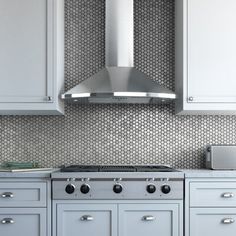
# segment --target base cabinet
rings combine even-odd
[[[140,205],[124,204],[119,207],[120,212],[119,216],[120,228],[120,236],[142,236],[146,235],[151,236],[159,236],[157,235],[166,236],[175,236],[179,235],[178,212],[178,206],[169,204],[161,205],[144,205],[146,204]]]
[[[67,200],[69,201],[57,201],[53,203],[53,236],[123,236],[142,236],[146,235],[151,236],[183,236],[182,227],[183,222],[182,219],[182,202],[166,204],[162,203],[134,203],[134,201],[128,203],[116,202],[105,203],[100,201],[94,202],[88,201],[77,203]]]
[[[61,205],[58,205],[57,212],[57,231],[56,235],[59,236],[80,236],[78,235],[85,236],[116,236],[116,223],[117,209],[116,205],[90,204],[92,205],[72,204],[65,204]]]
[[[236,192],[235,183],[236,179],[232,178],[215,178],[187,178],[185,181],[185,236],[203,236],[207,235],[222,236],[226,235],[229,236],[235,236],[236,228],[236,204],[235,206]]]
[[[17,208],[13,209],[5,208],[6,209],[2,208],[0,210],[0,235],[7,236],[16,236],[14,235],[21,236],[43,236],[47,235],[46,228],[46,209],[34,208],[26,209],[28,208]]]
[[[190,235],[193,236],[210,235],[219,236],[228,235],[226,236],[231,236],[235,235],[236,229],[236,225],[235,221],[236,217],[236,210],[234,209],[220,209],[214,208],[216,209],[206,208],[204,209],[198,208],[194,209],[191,209],[190,212]]]

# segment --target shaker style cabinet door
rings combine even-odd
[[[143,204],[120,204],[119,209],[120,213],[119,217],[119,236],[181,236],[181,223],[180,218],[179,209],[177,204]]]
[[[54,236],[117,236],[117,206],[110,204],[57,204],[57,221],[56,232],[54,232]]]
[[[179,98],[176,107],[176,112],[181,114],[236,114],[236,30],[236,0],[176,0],[176,91]]]
[[[47,221],[46,213],[46,209],[34,208],[11,208],[13,209],[7,208],[0,208],[0,235],[3,236],[43,236],[47,235],[46,228],[46,219]]]
[[[201,236],[206,235],[223,236],[227,235],[228,236],[234,236],[236,231],[236,213],[235,209],[207,208],[198,208],[194,209],[190,209],[190,236]]]
[[[39,114],[59,114],[63,112],[63,107],[59,99],[59,93],[63,87],[63,43],[63,31],[64,5],[63,0],[0,0],[0,115],[11,114],[16,115]]]

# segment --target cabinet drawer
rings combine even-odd
[[[87,236],[117,236],[117,206],[112,204],[57,204],[57,226],[56,233],[53,235],[60,236],[76,236],[80,235]]]
[[[21,183],[13,182],[0,182],[0,207],[46,207],[46,189],[47,185],[46,183],[38,182],[23,182],[25,183],[19,182]]]
[[[236,209],[224,209],[206,208],[200,209],[196,208],[190,210],[190,235],[192,236],[209,235],[220,236],[224,235],[231,236],[235,236],[236,228]]]
[[[191,182],[190,185],[190,207],[236,207],[236,183],[232,182]]]
[[[122,204],[119,206],[120,214],[120,220],[119,218],[120,226],[119,225],[120,232],[119,236],[142,236],[146,235],[151,236],[159,236],[157,235],[166,236],[181,236],[180,229],[181,225],[180,220],[180,214],[179,210],[178,205],[174,204],[130,204]]]
[[[34,208],[15,208],[17,209],[11,208],[13,209],[0,208],[0,235],[9,236],[16,236],[14,235],[21,236],[45,236],[47,235],[46,230],[46,209]]]

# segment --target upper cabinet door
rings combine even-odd
[[[0,114],[59,114],[63,112],[63,108],[58,98],[63,86],[63,78],[64,74],[63,69],[64,65],[63,60],[63,25],[64,11],[63,0],[0,0],[0,94]]]
[[[177,0],[176,15],[176,86],[179,97],[177,104],[177,112],[201,114],[202,113],[219,113],[223,114],[232,113],[236,113],[236,21],[236,0]]]

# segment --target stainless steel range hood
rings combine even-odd
[[[106,0],[106,67],[91,77],[85,80],[61,96],[62,98],[69,102],[76,103],[135,103],[139,104],[158,103],[165,103],[176,99],[175,93],[168,89],[161,86],[156,82],[148,78],[148,76],[133,67],[134,56],[134,27],[133,4],[133,0]]]

